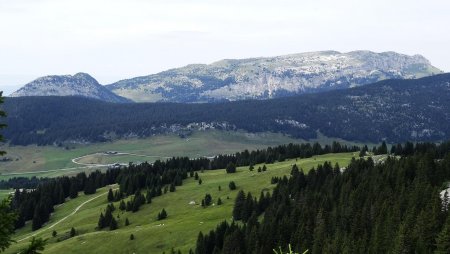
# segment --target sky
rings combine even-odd
[[[430,60],[433,65],[444,71],[450,71],[450,0],[379,0],[375,1],[359,0],[219,0],[163,0],[159,1],[145,0],[0,0],[0,91],[7,95],[39,76],[73,74],[80,72],[88,72],[102,84],[108,84],[122,79],[151,74],[193,63],[210,63],[226,58],[242,58],[279,55],[324,50],[334,50],[345,52],[354,50],[391,51],[412,55],[421,54]]]

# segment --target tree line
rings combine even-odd
[[[15,223],[15,227],[19,228],[24,226],[26,221],[32,220],[32,229],[36,230],[42,227],[43,224],[49,220],[50,215],[54,210],[54,206],[65,202],[68,198],[73,199],[78,196],[78,192],[82,191],[87,195],[95,193],[96,189],[110,184],[114,183],[120,170],[112,169],[104,173],[97,171],[91,173],[87,176],[84,172],[72,177],[63,176],[52,179],[47,179],[39,184],[35,189],[16,189],[11,204],[12,209],[17,211],[18,217]]]

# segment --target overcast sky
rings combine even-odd
[[[450,0],[379,0],[375,1],[353,0],[275,0],[270,1],[262,0],[181,1],[122,0],[0,0],[0,90],[8,94],[37,77],[52,74],[74,74],[78,72],[86,72],[92,75],[102,84],[108,84],[121,79],[150,74],[191,63],[209,63],[225,58],[241,58],[278,55],[321,50],[337,50],[343,52],[361,49],[376,51],[395,51],[408,54],[421,54],[430,60],[436,67],[450,72]]]

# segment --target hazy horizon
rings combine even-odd
[[[444,71],[450,71],[450,35],[441,29],[450,23],[450,3],[440,0],[429,4],[418,1],[402,1],[391,2],[386,0],[370,3],[348,0],[338,2],[326,0],[302,2],[294,1],[280,1],[275,4],[271,1],[217,1],[205,3],[201,1],[112,1],[100,0],[96,1],[38,0],[10,1],[0,0],[0,30],[4,39],[0,41],[0,89],[7,95],[36,78],[47,75],[74,74],[78,72],[87,72],[103,84],[108,84],[123,79],[152,74],[169,69],[196,63],[208,64],[225,58],[232,59],[273,56],[314,51],[333,50],[344,52],[359,50],[368,50],[376,52],[392,51],[409,55],[419,54],[424,56],[436,67]]]

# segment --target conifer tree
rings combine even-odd
[[[204,202],[204,206],[208,206],[211,205],[212,199],[211,195],[210,194],[206,194],[204,200],[203,198]]]
[[[117,221],[114,219],[114,216],[111,220],[111,221],[109,226],[110,230],[116,230],[118,227]]]
[[[441,231],[438,235],[436,239],[436,247],[435,254],[440,254],[449,253],[450,251],[450,212],[449,215],[444,226]]]
[[[14,232],[14,223],[18,216],[17,215],[11,208],[11,196],[0,201],[0,252],[1,252],[10,246],[11,242],[14,242],[11,238],[11,236]]]
[[[235,202],[235,203],[232,214],[234,220],[241,220],[242,218],[243,211],[245,204],[246,198],[245,194],[243,190],[240,190],[237,195]]]
[[[38,254],[43,253],[40,251],[43,251],[45,247],[47,240],[47,239],[45,240],[41,238],[38,238],[32,237],[30,244],[24,249],[23,249],[18,253],[21,254]]]
[[[112,189],[109,189],[107,196],[108,203],[109,202],[113,202],[114,200],[114,193],[113,195]]]
[[[124,201],[125,200],[121,200],[120,205],[119,203],[119,208],[121,211],[125,211],[126,209],[126,205]]]
[[[230,162],[229,162],[226,168],[226,172],[229,173],[235,173],[236,171],[236,165],[234,163]]]
[[[167,216],[167,213],[164,208],[163,208],[161,212],[159,213],[157,218],[159,219],[157,220],[162,220],[166,218],[167,218],[168,214]]]
[[[72,227],[70,231],[70,237],[74,237],[76,235],[76,231],[74,227]]]
[[[103,226],[105,227],[109,226],[113,218],[111,210],[109,207],[110,206],[107,206],[104,217],[104,221]]]
[[[104,213],[101,213],[98,221],[98,229],[103,229],[105,226],[105,218],[103,214]]]
[[[76,198],[78,195],[78,190],[77,185],[75,181],[72,181],[70,187],[70,192],[69,197],[72,199]]]

